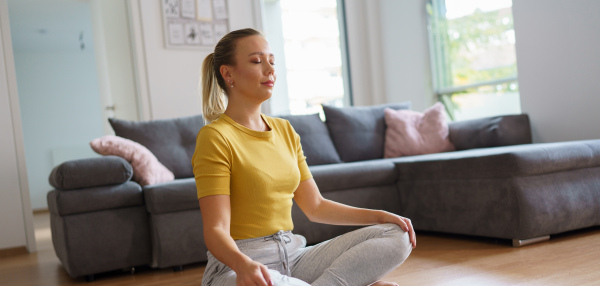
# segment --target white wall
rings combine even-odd
[[[353,102],[354,106],[363,106],[383,102],[385,101],[383,93],[383,82],[381,76],[377,74],[378,68],[381,68],[381,50],[378,46],[373,44],[379,42],[379,26],[373,27],[377,22],[371,19],[369,26],[368,18],[376,17],[373,12],[377,10],[378,6],[374,7],[363,0],[348,0],[345,2],[346,22],[346,28],[348,47],[348,53],[351,78],[351,83]],[[378,4],[380,0],[373,0],[368,3]]]
[[[553,142],[558,141],[600,138],[600,117],[598,110],[600,103],[600,30],[600,0],[578,0],[574,1],[560,0],[514,0],[513,5],[516,39],[516,47],[522,112],[530,115],[534,142]]]
[[[132,8],[140,10],[131,12],[140,15],[141,31],[137,29],[133,33],[142,33],[143,47],[137,46],[137,51],[143,50],[144,55],[143,59],[145,66],[145,71],[138,71],[138,76],[147,78],[140,80],[141,84],[147,84],[147,97],[150,107],[151,119],[171,118],[201,114],[201,97],[198,90],[201,64],[205,57],[212,52],[212,48],[198,49],[166,49],[163,40],[163,27],[160,1],[138,1]],[[229,22],[231,30],[250,27],[256,29],[255,12],[255,2],[246,0],[229,0]]]
[[[18,146],[22,141],[20,130],[15,130],[14,126],[19,126],[20,122],[13,121],[13,116],[18,118],[19,113],[18,106],[14,101],[16,96],[10,97],[16,90],[14,79],[14,68],[12,60],[12,51],[7,15],[8,17],[6,0],[0,0],[0,135],[0,229],[2,233],[0,237],[0,249],[18,247],[27,245],[30,251],[35,251],[35,243],[33,233],[31,207],[28,201],[29,195],[26,184],[26,173],[21,173],[24,168],[18,161],[23,155],[22,146]]]
[[[380,17],[381,43],[383,63],[383,75],[385,90],[385,102],[412,101],[412,110],[422,111],[434,104],[437,100],[433,93],[429,54],[426,5],[427,0],[383,0],[380,4]]]

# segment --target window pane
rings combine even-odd
[[[497,85],[488,85],[473,89],[469,89],[464,92],[441,96],[442,103],[444,103],[451,118],[456,121],[492,116],[496,115],[521,114],[519,91],[517,82],[513,81]]]
[[[437,10],[432,25],[438,37],[434,37],[438,58],[442,65],[438,65],[438,88],[443,88],[455,86],[460,86],[517,76],[515,45],[515,37],[512,12],[512,0],[488,0],[484,1],[462,0],[434,0],[438,4],[433,6]]]
[[[288,88],[290,114],[304,114],[321,112],[321,104],[327,104],[339,106],[343,105],[344,87],[342,69],[342,57],[340,47],[340,35],[336,0],[281,0],[281,14]]]
[[[513,23],[511,0],[432,0],[427,8],[430,15],[430,37],[432,66],[435,89],[440,99],[445,105],[451,118],[455,120],[463,120],[489,116],[521,113],[517,77],[517,67],[515,47],[515,35]]]

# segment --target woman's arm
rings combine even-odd
[[[406,218],[381,210],[374,210],[354,207],[339,203],[323,198],[313,178],[307,180],[301,181],[294,194],[294,200],[309,219],[311,221],[319,223],[339,225],[367,225],[387,223],[393,223],[399,225],[404,231],[408,232],[413,248],[416,247],[416,236],[410,219]]]
[[[240,251],[230,234],[231,208],[229,195],[213,195],[200,198],[199,201],[203,224],[203,231],[205,243],[211,254],[221,262],[230,267],[237,275],[237,285],[262,285],[260,286],[272,285],[268,272],[268,268],[262,264],[254,261]]]

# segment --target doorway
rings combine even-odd
[[[91,140],[113,132],[107,124],[107,117],[115,117],[115,109],[125,104],[116,104],[120,96],[128,99],[127,113],[132,115],[119,118],[134,120],[138,119],[132,64],[110,52],[114,50],[115,43],[107,34],[111,32],[109,25],[115,22],[101,21],[106,5],[121,5],[122,9],[112,12],[121,15],[117,20],[127,16],[125,0],[102,1],[60,0],[8,0],[9,16],[23,132],[28,179],[32,210],[47,210],[46,193],[53,188],[48,184],[48,176],[54,167],[66,161],[99,156],[88,146]],[[122,80],[111,82],[110,59],[115,58],[128,68],[122,69],[118,75]],[[120,29],[128,32],[126,19]],[[126,90],[129,95],[121,95],[117,90]],[[124,41],[129,41],[127,34]],[[127,48],[125,53],[132,53]]]

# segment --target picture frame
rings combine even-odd
[[[221,38],[230,31],[229,22],[228,0],[161,0],[163,24],[163,35],[165,48],[170,49],[206,49],[214,47]]]

